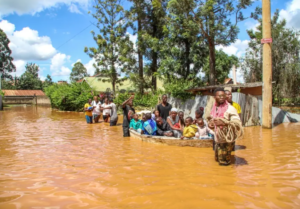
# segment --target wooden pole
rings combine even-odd
[[[262,21],[263,27],[263,38],[262,43],[264,39],[263,48],[263,98],[262,119],[262,124],[263,128],[266,128],[271,129],[272,127],[272,63],[271,38],[271,11],[270,0],[263,0],[262,3],[262,13],[263,17]],[[266,39],[270,39],[267,42]]]

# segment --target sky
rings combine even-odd
[[[14,59],[14,63],[17,69],[13,75],[20,76],[25,70],[26,63],[37,63],[40,67],[39,77],[44,80],[49,73],[54,81],[63,80],[68,80],[72,67],[77,61],[81,61],[85,66],[89,74],[93,75],[95,70],[93,66],[94,60],[89,57],[84,51],[84,47],[95,47],[96,45],[91,34],[92,29],[97,33],[97,28],[93,25],[97,22],[88,12],[92,10],[94,0],[0,0],[0,27],[7,35],[10,40],[10,48]],[[271,0],[271,11],[273,15],[277,8],[280,12],[280,19],[287,19],[287,27],[300,30],[300,0]],[[240,32],[236,41],[229,46],[217,46],[217,49],[221,49],[229,55],[243,56],[248,46],[249,38],[246,32],[247,29],[255,29],[258,23],[254,20],[248,19],[238,24]],[[244,16],[248,16],[256,6],[261,6],[261,0],[257,0],[253,6],[243,11]],[[237,78],[239,82],[243,82],[242,74],[238,69]],[[132,41],[136,43],[136,35],[132,35],[132,31],[128,30]],[[126,9],[130,7],[129,3],[124,1],[123,5]]]

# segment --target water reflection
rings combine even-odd
[[[53,111],[49,108],[21,106],[12,108],[0,113],[1,124],[0,129],[0,208],[133,208],[263,208],[300,208],[300,175],[299,170],[300,154],[299,150],[300,144],[299,123],[279,125],[272,130],[263,130],[258,127],[247,128],[245,132],[245,138],[237,142],[237,146],[233,156],[234,164],[228,167],[221,167],[214,161],[212,148],[197,148],[168,146],[143,142],[136,139],[122,138],[122,126],[111,127],[105,123],[90,125],[86,124],[82,113],[61,112]]]

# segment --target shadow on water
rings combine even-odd
[[[235,151],[238,150],[243,150],[247,148],[246,146],[242,145],[235,145]]]
[[[237,155],[232,155],[231,157],[232,163],[233,165],[238,166],[248,165],[248,161],[241,157],[235,156]]]

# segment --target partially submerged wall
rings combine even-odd
[[[245,126],[257,126],[261,124],[262,120],[262,97],[258,96],[246,95],[242,93],[236,92],[232,93],[233,97],[233,101],[241,105],[242,113],[241,118]],[[190,99],[184,102],[179,99],[174,98],[170,98],[168,102],[178,109],[184,111],[185,117],[190,116],[194,118],[195,116],[195,111],[200,107],[204,107],[204,118],[207,118],[210,114],[211,109],[214,102],[214,97],[210,96],[201,96],[197,95],[194,99]],[[273,107],[272,110],[272,118],[273,124],[278,124],[286,122],[300,122],[300,114],[290,113],[279,108]]]
[[[18,104],[22,104],[43,105],[51,105],[51,103],[50,99],[46,96],[35,96],[37,97],[31,96],[5,96],[3,100],[3,103],[6,104],[11,104],[9,105]]]

